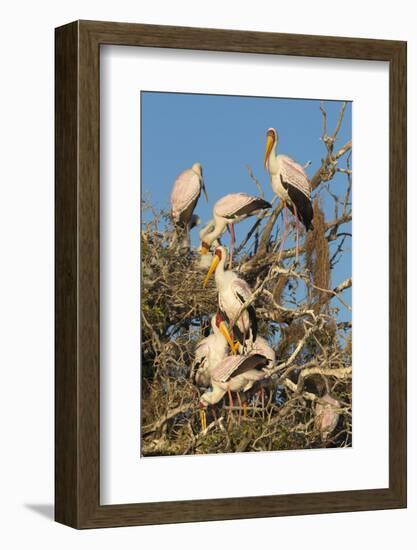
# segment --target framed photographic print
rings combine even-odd
[[[80,21],[56,29],[56,521],[78,528],[88,528],[396,508],[406,507],[406,46],[405,42]]]

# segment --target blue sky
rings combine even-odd
[[[322,134],[322,120],[319,100],[246,97],[147,92],[141,92],[142,139],[141,162],[141,187],[157,210],[169,208],[169,199],[172,186],[177,175],[195,162],[202,163],[209,199],[208,205],[202,194],[195,211],[204,223],[212,217],[212,208],[217,199],[228,193],[242,191],[255,195],[259,192],[244,166],[249,165],[260,182],[267,200],[271,200],[274,196],[269,181],[269,177],[263,166],[266,130],[270,127],[275,127],[279,135],[279,143],[277,152],[289,155],[301,164],[311,161],[311,165],[306,169],[308,175],[312,176],[319,166],[325,154],[325,148],[320,138]],[[344,256],[332,272],[332,286],[336,285],[351,275],[351,240],[347,238]],[[352,137],[352,106],[349,102],[335,147],[345,144]],[[329,133],[333,131],[341,105],[340,101],[325,101]],[[333,201],[324,190],[320,194],[327,221],[334,218]],[[331,191],[340,195],[346,186],[346,174],[336,174],[331,184]],[[248,220],[235,226],[237,243],[242,240],[254,221]],[[349,312],[344,307],[338,316],[342,319],[350,319]],[[192,243],[196,246],[198,242],[198,228],[193,231]],[[342,294],[346,302],[351,304],[351,290]],[[351,232],[351,224],[345,224],[342,229]],[[229,236],[225,234],[224,241],[228,243]]]

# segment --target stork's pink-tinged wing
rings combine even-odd
[[[174,220],[177,221],[181,213],[189,206],[191,202],[197,199],[200,193],[201,189],[200,177],[191,169],[187,169],[178,176],[174,184],[171,194],[171,214]]]
[[[231,356],[220,362],[212,372],[212,381],[226,382],[230,379],[249,372],[252,371],[258,371],[260,374],[260,378],[262,378],[269,363],[268,359],[261,355],[257,354],[250,355]]]
[[[280,164],[280,171],[282,179],[289,184],[298,189],[305,195],[309,198],[311,194],[311,184],[302,166],[289,157],[284,155],[279,155],[278,157]]]
[[[214,214],[219,216],[226,217],[232,215],[239,210],[257,198],[243,193],[232,193],[234,194],[229,194],[223,197],[216,202],[213,209]]]
[[[212,379],[216,380],[220,382],[226,382],[231,376],[238,368],[241,363],[246,359],[246,356],[230,356],[221,361],[212,371]]]

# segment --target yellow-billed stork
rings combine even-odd
[[[264,159],[264,164],[270,175],[272,190],[283,200],[285,225],[284,232],[281,240],[280,255],[281,255],[286,237],[288,232],[288,221],[287,206],[294,215],[296,222],[296,261],[298,261],[299,220],[303,223],[307,231],[312,228],[313,212],[311,197],[311,184],[302,166],[286,155],[277,155],[276,150],[278,142],[278,134],[274,128],[269,128],[267,132],[266,145]]]
[[[216,202],[213,208],[213,221],[214,225],[212,230],[205,233],[201,241],[200,253],[203,254],[207,253],[213,242],[221,236],[228,226],[231,236],[231,244],[230,265],[232,264],[232,260],[235,241],[234,224],[239,222],[262,211],[271,207],[271,204],[260,197],[252,196],[242,192],[229,194],[223,197]]]
[[[218,301],[220,312],[221,310],[229,321],[231,330],[245,348],[247,341],[255,341],[257,336],[257,327],[256,312],[254,306],[251,304],[240,313],[243,304],[252,297],[252,292],[247,282],[241,278],[231,269],[225,270],[225,265],[227,257],[226,247],[220,246],[216,248],[210,267],[203,284],[205,289],[211,276],[215,272],[215,280],[218,293]]]
[[[202,190],[208,203],[208,197],[203,177],[203,170],[200,163],[194,163],[191,168],[185,170],[179,174],[174,183],[171,194],[171,216],[174,224],[185,232],[186,239],[188,240],[189,232],[191,228],[199,223],[199,219],[193,213]]]

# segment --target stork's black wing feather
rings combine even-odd
[[[189,205],[186,210],[181,213],[179,217],[178,224],[186,227],[189,221],[190,220],[195,208],[201,194],[201,189],[200,191],[196,197]]]
[[[250,321],[251,328],[252,332],[252,337],[253,341],[255,341],[257,337],[257,330],[258,332],[257,322],[256,311],[253,305],[252,305],[247,308],[248,310]]]
[[[241,216],[249,216],[261,210],[271,208],[271,204],[267,201],[261,198],[257,198],[257,199],[250,202],[242,207],[231,214],[223,217],[228,219],[232,219],[237,218]]]
[[[281,182],[284,188],[287,192],[291,200],[295,206],[297,210],[298,216],[301,221],[304,225],[307,231],[313,228],[312,222],[313,218],[313,209],[311,199],[307,197],[304,193],[297,188],[291,185],[287,182],[281,177]],[[294,210],[289,206],[292,211]]]

